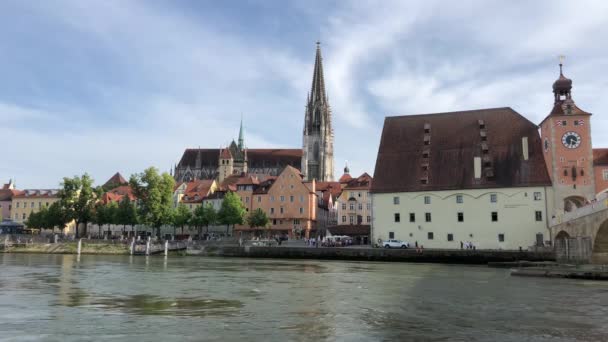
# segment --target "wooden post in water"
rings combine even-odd
[[[83,239],[79,239],[77,249],[77,255],[80,255],[81,254],[82,240]]]
[[[130,255],[133,255],[134,254],[135,238],[134,236],[130,245]]]
[[[167,239],[165,242],[164,254],[166,258],[167,255],[168,257],[168,245],[169,243]]]

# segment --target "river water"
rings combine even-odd
[[[195,341],[206,340],[229,341],[243,340],[270,341],[378,341],[382,340],[497,341],[608,341],[608,282],[510,277],[508,270],[474,266],[427,264],[184,257],[81,256],[79,260],[74,255],[52,255],[0,254],[0,341],[84,341]]]

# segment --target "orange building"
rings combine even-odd
[[[268,177],[263,180],[251,175],[242,175],[238,177],[228,177],[222,186],[237,193],[248,213],[260,208],[265,212],[271,221],[267,228],[252,228],[246,225],[238,225],[234,228],[236,234],[244,237],[273,235],[286,235],[291,237],[300,236],[310,236],[312,231],[316,229],[318,197],[315,191],[315,181],[305,182],[300,171],[288,165],[277,177]]]

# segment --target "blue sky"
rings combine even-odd
[[[15,177],[19,188],[57,187],[62,177],[89,172],[100,184],[118,170],[126,176],[152,165],[167,172],[187,147],[221,147],[237,136],[241,113],[245,119],[246,143],[249,147],[300,147],[306,95],[310,87],[316,40],[322,41],[326,84],[334,120],[337,176],[347,159],[353,174],[373,171],[384,116],[510,106],[538,124],[552,107],[551,84],[558,77],[557,55],[566,54],[565,74],[574,80],[573,96],[580,108],[593,113],[593,142],[595,147],[608,147],[608,77],[608,2],[602,1],[343,1],[131,1],[127,0],[85,1],[78,0],[30,1],[8,0],[0,3],[0,130],[1,144],[0,182]]]

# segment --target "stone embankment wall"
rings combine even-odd
[[[293,259],[353,260],[366,261],[389,261],[443,263],[474,264],[486,264],[490,262],[502,262],[522,260],[535,261],[555,261],[555,255],[551,252],[510,251],[494,250],[426,250],[420,253],[413,249],[351,248],[313,248],[291,247],[237,247],[223,246],[221,247],[205,247],[198,249],[189,248],[186,253],[190,255],[212,256]]]

